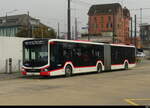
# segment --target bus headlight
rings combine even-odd
[[[26,70],[23,68],[21,68],[21,72],[25,72]]]
[[[45,72],[50,71],[48,69],[44,69]]]

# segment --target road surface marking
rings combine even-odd
[[[133,99],[125,99],[126,102],[132,105],[137,106],[140,104],[135,104],[137,103],[133,102]]]
[[[130,104],[135,106],[139,106],[140,105],[134,102],[135,101],[150,101],[150,99],[125,99],[126,102]]]

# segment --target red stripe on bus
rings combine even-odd
[[[124,65],[125,64],[112,64],[112,66]]]
[[[86,68],[95,67],[97,66],[78,66],[76,67],[74,68]]]
[[[115,66],[121,65],[125,65],[123,64],[112,64],[112,66],[114,66],[117,65]],[[135,63],[129,63],[129,65],[132,64],[137,64]]]
[[[49,76],[51,74],[48,72],[40,72],[40,75],[43,76]]]
[[[22,75],[26,75],[28,73],[26,72],[22,72]]]
[[[52,45],[56,44],[56,42],[52,41],[48,43]]]
[[[64,68],[59,68],[61,69],[57,69],[45,72],[40,72],[40,75],[50,75],[51,72],[57,71],[62,69]]]

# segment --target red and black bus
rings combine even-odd
[[[99,73],[104,71],[108,71],[120,69],[126,69],[131,68],[136,66],[135,58],[136,56],[136,50],[134,46],[126,45],[108,44],[104,43],[100,43],[85,41],[64,40],[56,39],[34,39],[30,40],[25,40],[23,43],[23,61],[22,74],[25,75],[33,75],[48,76],[52,76],[63,75],[70,76],[74,74],[80,73],[97,72]]]

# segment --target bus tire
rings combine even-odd
[[[128,63],[126,61],[124,69],[127,70],[128,68]]]
[[[97,66],[97,73],[101,73],[102,71],[102,65],[99,63]]]
[[[72,67],[69,65],[68,64],[65,68],[65,75],[66,77],[70,77],[72,74]]]

